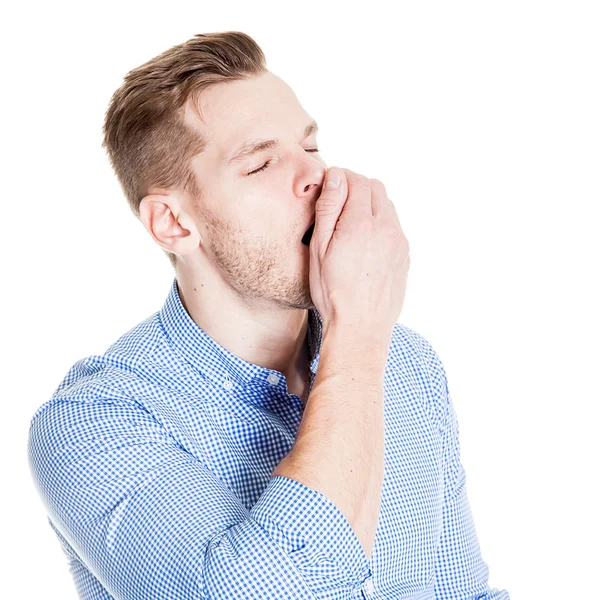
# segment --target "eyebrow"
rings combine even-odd
[[[226,160],[226,166],[230,166],[234,162],[241,160],[247,157],[262,151],[279,146],[279,139],[272,139],[266,140],[258,139],[252,141],[246,142],[234,152],[234,153],[230,158]],[[317,132],[318,132],[318,124],[314,120],[306,126],[303,133],[303,139]]]

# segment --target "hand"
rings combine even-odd
[[[409,245],[403,232],[393,203],[389,200],[383,183],[347,169],[332,167],[327,172],[321,194],[316,204],[316,219],[310,246],[310,267],[309,278],[312,301],[322,317],[324,330],[337,324],[370,334],[390,335],[399,317],[403,305],[410,262]],[[333,179],[334,175],[339,175],[339,185],[334,188],[326,187],[327,182]]]

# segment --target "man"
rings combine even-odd
[[[103,353],[76,361],[53,395],[32,417],[29,441],[30,466],[53,528],[67,556],[79,595],[83,599],[386,598],[432,598],[507,599],[506,591],[490,590],[468,504],[459,453],[457,424],[442,363],[430,344],[416,332],[398,323],[409,265],[408,245],[382,183],[345,169],[328,169],[318,153],[317,126],[285,83],[266,69],[264,55],[252,38],[238,31],[199,35],[131,71],[112,98],[105,120],[104,145],[132,209],[172,262],[176,274],[163,307],[122,336]]]

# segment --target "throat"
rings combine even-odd
[[[308,336],[306,336],[302,347],[297,365],[294,373],[289,376],[286,375],[288,384],[288,393],[298,396],[305,407],[308,396],[312,374],[309,363],[309,357]]]
[[[309,389],[310,382],[309,378],[305,380],[298,379],[288,386],[288,392],[295,395],[299,397],[305,406]]]

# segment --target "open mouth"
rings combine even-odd
[[[305,233],[302,239],[302,243],[308,246],[309,246],[312,236],[314,229],[315,224],[313,221],[313,223],[308,229]]]

